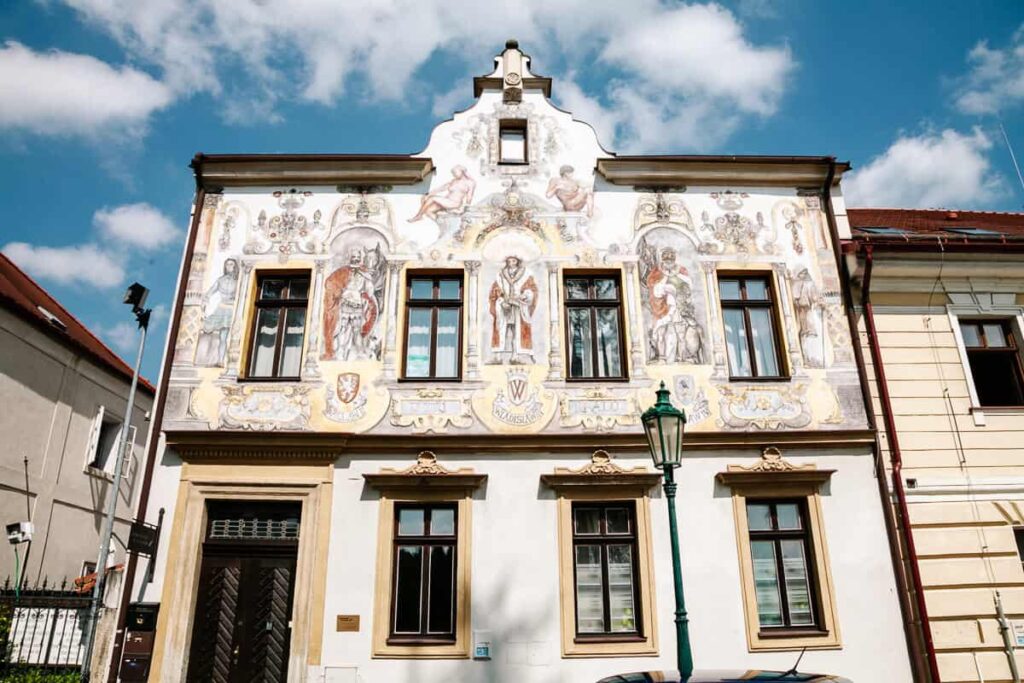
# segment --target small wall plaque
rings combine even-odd
[[[347,631],[359,631],[359,614],[339,614],[338,619],[337,628],[338,632]]]

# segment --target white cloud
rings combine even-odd
[[[1003,193],[1005,189],[1003,179],[992,170],[987,153],[992,146],[991,140],[981,129],[976,128],[969,134],[963,134],[951,129],[898,138],[886,151],[844,178],[844,191],[851,205],[900,208],[926,208],[949,207],[968,208],[982,205]]]
[[[150,115],[169,104],[173,98],[170,89],[144,72],[128,67],[115,68],[91,56],[58,51],[37,52],[19,43],[8,41],[0,49],[0,88],[5,94],[0,100],[0,127],[42,134],[93,136],[114,130],[120,135],[136,136],[142,132]]]
[[[615,72],[594,89],[570,91],[561,101],[589,102],[603,134],[614,130],[616,138],[604,137],[605,144],[646,151],[669,144],[683,149],[704,149],[727,136],[743,117],[771,116],[777,108],[795,64],[788,46],[754,45],[733,13],[716,3],[675,4],[651,0],[633,0],[625,20],[623,4],[609,0],[525,0],[484,4],[476,0],[377,0],[369,5],[333,0],[295,0],[285,3],[250,0],[156,0],[144,3],[125,3],[112,0],[63,0],[86,20],[112,35],[131,55],[162,70],[162,80],[177,93],[209,92],[220,99],[222,115],[233,122],[280,121],[280,102],[299,99],[331,106],[343,96],[369,102],[410,102],[423,95],[427,82],[419,77],[423,65],[439,55],[478,74],[508,36],[516,36],[527,51],[544,59],[537,69],[592,69],[595,64]],[[453,91],[443,86],[433,98],[434,116],[448,115],[440,109],[458,100]],[[643,128],[626,119],[639,113],[645,116]],[[455,88],[469,88],[462,78]],[[716,130],[707,137],[705,125]]]
[[[139,339],[138,324],[122,321],[111,325],[96,324],[91,327],[105,342],[121,354],[127,356],[137,350]]]
[[[968,114],[990,114],[1024,103],[1024,24],[1013,34],[1010,45],[1003,49],[991,49],[986,41],[978,42],[966,57],[971,67],[970,72],[960,80],[956,101],[957,108]]]
[[[120,254],[93,243],[60,247],[37,246],[22,242],[11,242],[4,246],[2,251],[21,268],[35,278],[49,280],[66,285],[85,284],[100,288],[111,288],[121,283],[126,275]]]
[[[93,223],[103,237],[121,244],[148,250],[160,248],[176,241],[181,233],[169,218],[147,203],[138,203],[108,208],[104,207],[94,213]]]

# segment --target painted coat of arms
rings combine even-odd
[[[543,416],[544,406],[538,395],[540,390],[529,387],[529,374],[527,370],[517,368],[508,370],[506,374],[507,379],[505,388],[499,390],[495,399],[492,410],[494,417],[507,424],[518,426],[526,426],[538,421]]]
[[[328,385],[325,389],[326,408],[325,415],[328,419],[337,422],[353,422],[365,417],[367,399],[365,390],[361,386],[361,378],[357,373],[349,372],[339,373],[334,388]]]

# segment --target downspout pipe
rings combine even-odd
[[[873,307],[870,297],[871,276],[873,269],[873,248],[867,244],[864,248],[865,267],[861,291],[865,322],[885,428],[889,444],[890,460],[892,464],[892,481],[906,546],[914,595],[926,651],[931,680],[937,683],[941,681],[919,567],[915,541],[911,525],[902,472],[902,459],[898,436],[873,314]]]

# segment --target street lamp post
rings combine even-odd
[[[126,292],[123,303],[131,306],[141,332],[138,350],[117,449],[113,478],[107,503],[96,568],[96,578],[94,583],[86,626],[84,655],[81,672],[81,681],[89,681],[91,674],[91,660],[94,649],[99,610],[106,582],[106,566],[113,534],[113,527],[124,462],[126,456],[128,436],[134,405],[134,401],[145,344],[151,310],[143,308],[148,294],[148,289],[138,283],[133,283]],[[131,586],[125,586],[123,590],[131,590]]]
[[[693,662],[688,629],[688,620],[683,590],[675,499],[677,486],[674,477],[674,469],[679,467],[686,417],[683,411],[674,407],[669,397],[670,392],[661,381],[655,405],[645,411],[641,417],[654,466],[663,471],[664,479],[663,485],[668,506],[675,595],[675,617],[677,648],[677,665],[682,681],[686,682],[693,673]]]

